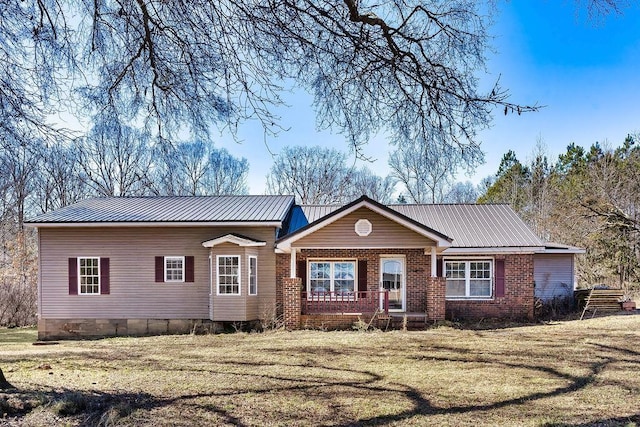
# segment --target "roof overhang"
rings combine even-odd
[[[451,247],[446,249],[441,253],[445,256],[456,255],[481,255],[504,254],[531,254],[538,253],[544,250],[544,247],[520,246],[522,247]]]
[[[219,222],[221,221],[213,222],[200,221],[196,222],[152,222],[64,222],[24,223],[24,226],[38,228],[66,228],[111,227],[204,227],[218,227],[222,226],[237,227],[271,227],[282,228],[282,221],[249,221],[245,222],[239,221]]]
[[[558,245],[553,247],[537,246],[501,247],[451,247],[444,250],[442,254],[446,256],[453,255],[480,255],[503,254],[579,254],[587,252],[584,249],[575,247]]]
[[[550,246],[545,246],[544,250],[538,253],[549,254],[583,254],[587,251],[583,248],[558,244],[554,244]]]
[[[296,247],[295,242],[319,230],[361,208],[367,208],[374,212],[407,228],[429,239],[434,241],[436,247],[443,248],[447,248],[451,246],[452,239],[441,233],[415,221],[410,218],[379,203],[365,196],[363,196],[355,201],[327,215],[287,236],[280,239],[276,242],[276,252],[281,253],[289,253],[292,247]]]
[[[235,244],[242,247],[256,247],[265,246],[266,242],[253,239],[243,236],[236,234],[228,234],[223,236],[222,236],[203,242],[202,246],[209,248],[213,247],[220,244],[226,243],[230,243]]]

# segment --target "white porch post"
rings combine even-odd
[[[291,249],[290,256],[291,254],[290,261],[290,278],[295,278],[297,277],[296,264],[296,249],[292,247]]]
[[[434,246],[432,247],[431,248],[431,277],[437,277],[437,268],[436,247]]]

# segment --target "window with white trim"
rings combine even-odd
[[[249,295],[257,295],[257,256],[249,256],[248,260],[249,270]]]
[[[489,259],[473,259],[471,260],[445,260],[446,294],[446,298],[490,298],[492,295],[493,271],[493,260]]]
[[[164,282],[184,282],[185,272],[185,256],[165,256],[164,259],[164,269],[165,273]]]
[[[314,294],[327,293],[333,293],[337,294],[354,293],[356,290],[356,261],[335,261],[324,260],[320,261],[309,261],[308,265],[309,270],[307,291]]]
[[[81,295],[100,294],[100,258],[96,257],[78,257],[78,272],[79,294]]]
[[[217,255],[217,290],[218,295],[241,295],[240,286],[241,282],[240,277],[240,256],[234,255]]]

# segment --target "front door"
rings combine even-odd
[[[389,291],[389,311],[405,311],[405,260],[401,257],[383,257],[381,260],[381,265],[380,269],[382,289]]]

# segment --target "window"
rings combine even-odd
[[[445,261],[446,293],[446,297],[451,298],[487,298],[491,297],[493,270],[493,260],[452,260],[450,261]]]
[[[311,261],[309,264],[309,270],[308,291],[312,293],[328,293],[333,292],[337,294],[351,293],[355,293],[356,273],[355,275],[356,265],[356,261]]]
[[[257,295],[257,256],[249,256],[249,295]]]
[[[181,256],[168,256],[164,258],[164,282],[184,282],[184,276],[185,258]]]
[[[227,256],[219,255],[217,258],[217,272],[218,294],[221,295],[240,295],[240,256]]]
[[[83,295],[94,294],[100,294],[100,258],[88,258],[78,257],[78,275],[80,287],[79,290],[79,294]]]

